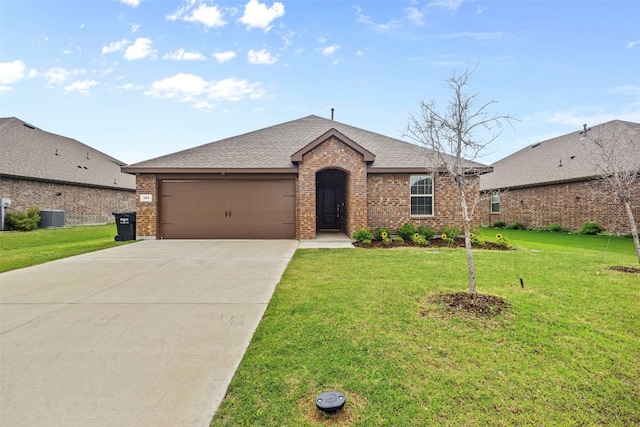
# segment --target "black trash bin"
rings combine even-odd
[[[126,212],[116,213],[114,212],[115,219],[117,227],[117,233],[118,233],[115,237],[116,241],[136,240],[136,212]]]

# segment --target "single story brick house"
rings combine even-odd
[[[444,225],[462,225],[460,209],[451,179],[440,174],[437,165],[429,165],[424,150],[416,145],[331,120],[313,115],[123,167],[123,171],[137,176],[137,238],[166,239],[229,238],[286,239],[313,239],[318,231],[341,231],[349,235],[359,228],[389,227],[394,230],[405,222],[440,229]],[[469,162],[465,165],[474,171],[491,169],[479,163]]]
[[[480,185],[485,201],[479,210],[480,222],[489,225],[499,220],[509,224],[521,221],[526,227],[544,227],[555,223],[573,230],[579,229],[587,222],[596,222],[605,229],[612,232],[626,233],[630,232],[628,217],[623,204],[600,180],[592,143],[585,136],[585,132],[616,135],[618,142],[624,137],[627,160],[640,172],[640,124],[626,121],[615,120],[590,128],[586,126],[581,130],[531,145],[493,164],[493,172],[481,176]],[[636,194],[632,208],[636,221],[640,220],[640,180],[638,178]]]
[[[135,177],[122,172],[120,168],[124,163],[74,139],[54,134],[40,129],[15,117],[0,118],[0,194],[2,198],[10,199],[12,204],[8,211],[25,211],[32,206],[38,206],[41,210],[64,211],[65,225],[82,225],[114,222],[113,211],[135,211]]]

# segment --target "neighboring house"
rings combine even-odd
[[[114,222],[113,211],[135,211],[135,177],[122,172],[120,168],[125,164],[76,140],[44,131],[15,117],[10,118],[0,118],[0,196],[11,199],[12,204],[8,211],[25,211],[32,206],[37,206],[42,210],[65,211],[65,225],[81,225]]]
[[[608,231],[624,233],[630,232],[628,217],[622,203],[599,178],[593,143],[585,135],[586,126],[582,130],[531,145],[493,164],[493,172],[482,176],[480,187],[486,199],[479,212],[481,222],[489,225],[499,220],[508,224],[520,222],[529,227],[544,227],[555,223],[573,230],[579,229],[587,222],[596,222]],[[623,139],[630,142],[625,148],[625,154],[640,171],[640,124],[616,120],[587,129],[589,137],[616,134],[618,138],[605,143],[614,143]],[[636,221],[640,220],[640,179],[638,182],[633,210]]]
[[[313,239],[320,230],[341,231],[349,235],[359,228],[389,227],[394,230],[405,222],[440,229],[445,225],[462,225],[459,205],[452,179],[438,175],[437,167],[428,167],[425,152],[418,146],[314,115],[124,167],[122,171],[137,174],[137,234],[139,238],[210,238]],[[485,165],[467,162],[468,168],[487,169]]]

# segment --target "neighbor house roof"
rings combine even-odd
[[[481,190],[492,190],[538,186],[557,183],[590,180],[599,175],[596,165],[597,160],[594,156],[594,146],[590,138],[599,134],[605,144],[626,142],[627,157],[635,167],[640,168],[640,124],[636,123],[614,120],[588,129],[586,138],[584,129],[531,145],[493,164],[493,172],[481,176],[480,183]],[[606,137],[615,134],[613,138]]]
[[[220,171],[243,172],[297,173],[297,163],[305,152],[321,142],[319,138],[323,136],[335,136],[356,151],[361,153],[369,164],[369,172],[418,171],[426,170],[427,162],[424,149],[416,145],[338,122],[313,115],[306,117],[177,152],[124,167],[123,171],[131,173],[186,172],[216,172]],[[479,163],[466,162],[465,167],[483,169],[487,166]]]
[[[17,118],[9,118],[0,118],[0,175],[19,178],[77,184],[98,187],[133,190],[136,188],[135,177],[120,170],[124,163],[76,140],[44,131]]]

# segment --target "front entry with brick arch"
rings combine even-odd
[[[344,231],[346,215],[345,192],[346,183],[348,175],[343,171],[336,169],[326,169],[316,173],[316,219],[317,231]]]

